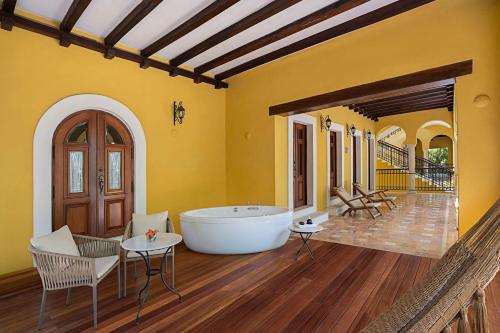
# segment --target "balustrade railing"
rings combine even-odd
[[[377,147],[377,157],[394,166],[394,169],[377,169],[377,188],[385,190],[404,190],[408,189],[409,166],[408,161],[408,154],[407,150],[390,144],[379,139]],[[415,157],[415,174],[417,178],[415,189],[422,191],[454,191],[454,168],[451,166],[438,164],[427,159],[419,157]]]
[[[377,147],[377,157],[397,167],[402,168],[408,168],[408,153],[406,150],[390,144],[380,140],[379,139]]]
[[[376,169],[376,185],[378,190],[408,190],[409,188],[408,173],[408,169]]]

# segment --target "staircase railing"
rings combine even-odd
[[[415,189],[420,190],[431,190],[437,188],[436,190],[450,191],[454,191],[454,168],[451,166],[438,164],[427,159],[416,156],[415,173],[422,178],[428,180],[430,184],[426,184],[422,183]]]
[[[415,174],[428,182],[419,181],[416,185],[416,190],[431,191],[454,191],[454,168],[451,166],[438,164],[427,159],[415,156]],[[389,189],[391,181],[396,174],[398,181],[394,185],[394,189],[401,189],[401,183],[400,179],[403,173],[408,173],[408,154],[407,150],[390,144],[380,139],[377,146],[377,157],[399,169],[398,173],[385,170],[378,172],[378,176],[384,178],[384,189]]]
[[[390,144],[379,139],[377,147],[377,157],[395,166],[400,168],[407,169],[408,167],[408,152],[404,149]]]

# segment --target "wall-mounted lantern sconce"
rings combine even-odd
[[[350,126],[347,124],[346,123],[347,135],[350,136],[354,137],[356,132],[356,128],[355,128],[354,124],[351,124]]]
[[[174,101],[173,111],[174,121],[174,126],[177,124],[175,123],[182,124],[183,120],[183,119],[185,116],[185,112],[186,112],[182,104],[182,102],[181,100],[178,104]]]
[[[366,140],[371,140],[373,139],[373,135],[369,129],[366,131],[367,130],[362,131],[364,132],[364,136]]]
[[[324,130],[329,131],[331,126],[332,122],[328,114],[325,118],[323,115],[320,115],[320,128],[322,133],[323,131]]]

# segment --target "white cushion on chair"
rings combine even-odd
[[[69,228],[67,225],[66,225],[55,231],[50,234],[31,239],[31,243],[33,247],[37,249],[42,251],[75,256],[80,256],[80,253]]]
[[[147,215],[143,214],[133,214],[132,219],[133,224],[132,225],[132,236],[136,236],[143,235],[150,229],[154,229],[159,230],[159,232],[166,233],[166,223],[168,216],[168,211],[160,213]]]
[[[116,255],[112,256],[110,256],[98,258],[95,258],[96,270],[97,278],[101,278],[117,261],[118,263],[119,257]]]

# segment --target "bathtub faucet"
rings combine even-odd
[[[248,210],[259,210],[260,202],[258,201],[256,206],[250,206],[250,204],[248,204],[249,208],[248,206]]]

